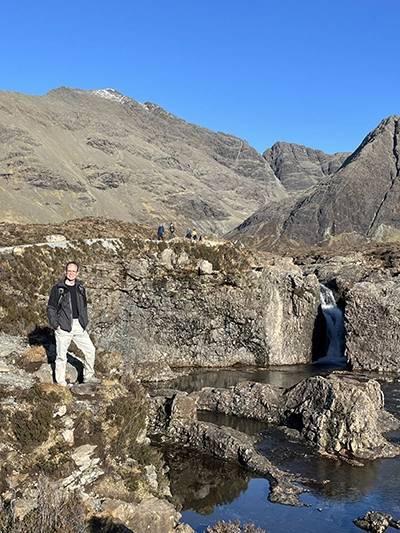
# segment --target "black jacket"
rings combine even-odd
[[[72,307],[70,294],[64,279],[63,279],[51,288],[50,295],[46,311],[50,324],[53,329],[57,329],[59,325],[61,329],[70,332],[72,329]],[[79,321],[83,329],[86,329],[88,324],[87,303],[86,292],[85,288],[80,280],[76,279],[75,283],[76,285],[78,316]]]

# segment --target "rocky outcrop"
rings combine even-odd
[[[114,523],[119,523],[123,524],[133,532],[140,532],[165,533],[179,530],[175,529],[179,521],[180,515],[175,509],[171,503],[150,496],[145,498],[137,505],[133,505],[125,501],[121,501],[113,499],[105,499],[102,503],[102,512],[97,515],[97,518],[101,520],[103,518],[107,520],[113,519]]]
[[[149,434],[176,444],[189,447],[207,453],[225,460],[237,462],[246,468],[258,474],[266,477],[270,482],[270,493],[268,497],[272,503],[300,506],[299,495],[306,490],[292,483],[295,478],[283,472],[256,450],[256,439],[241,432],[228,427],[220,427],[210,423],[201,422],[196,420],[196,400],[185,393],[170,391],[166,393],[154,394],[150,404],[150,417]]]
[[[285,391],[265,384],[247,382],[241,383],[230,389],[206,389],[190,394],[172,390],[159,390],[152,393],[150,403],[150,416],[149,435],[162,441],[204,452],[231,462],[235,462],[254,472],[267,478],[270,482],[270,501],[292,505],[299,505],[299,495],[303,490],[300,486],[294,487],[292,482],[301,480],[281,471],[257,450],[257,440],[231,428],[197,420],[197,409],[237,416],[245,416],[280,426],[291,440],[297,439],[317,450],[321,454],[340,459],[353,465],[362,466],[360,459],[375,459],[381,457],[393,457],[400,454],[400,447],[387,441],[384,436],[387,432],[400,429],[400,421],[384,410],[383,395],[378,383],[373,380],[357,380],[344,374],[334,374],[326,378],[318,376],[304,380],[297,385]]]
[[[282,395],[285,390],[267,384],[255,382],[242,382],[229,389],[218,389],[206,387],[199,392],[196,400],[198,409],[201,410],[254,419],[271,423],[278,423],[280,418],[279,411],[282,401]]]
[[[65,263],[72,256],[82,263],[82,278],[87,286],[90,302],[90,331],[98,348],[122,354],[123,362],[134,367],[144,380],[173,378],[170,366],[192,366],[223,367],[239,364],[273,365],[307,363],[320,352],[316,348],[325,328],[320,321],[320,280],[332,290],[345,317],[347,359],[354,369],[397,371],[398,309],[397,287],[400,268],[400,249],[398,245],[370,245],[353,251],[342,249],[340,254],[328,249],[316,250],[309,254],[299,253],[294,259],[264,254],[253,254],[230,243],[205,239],[202,243],[189,243],[184,238],[161,243],[147,238],[149,227],[140,238],[140,227],[116,224],[108,227],[104,220],[71,223],[72,230],[80,240],[45,239],[53,234],[50,226],[21,228],[13,224],[2,227],[7,244],[11,242],[10,234],[16,234],[22,242],[32,242],[36,231],[44,241],[39,245],[7,246],[0,251],[0,268],[8,282],[0,287],[0,315],[4,332],[20,332],[24,327],[33,343],[47,324],[45,310],[50,283],[61,277]],[[96,239],[85,239],[84,224],[96,235]],[[122,237],[126,229],[136,233],[131,239]],[[50,348],[51,339],[48,332],[47,339],[39,339]],[[32,260],[39,275],[32,277]],[[49,274],[47,264],[52,264],[53,273]],[[20,293],[24,283],[31,287]],[[114,231],[118,237],[109,237]]]
[[[263,383],[243,382],[229,389],[205,388],[193,396],[196,400],[198,409],[259,420],[272,424],[283,426],[289,429],[291,438],[297,438],[321,452],[353,457],[373,459],[379,457],[392,457],[400,454],[400,447],[391,444],[383,437],[386,432],[400,427],[400,422],[385,410],[383,396],[379,383],[373,380],[358,380],[345,374],[336,373],[326,377],[318,376],[305,379],[295,386],[286,390]]]
[[[171,263],[173,270],[149,259],[134,259],[110,271],[108,265],[97,265],[89,275],[93,305],[91,330],[98,344],[107,350],[114,349],[120,351],[127,363],[162,362],[177,366],[230,366],[236,363],[269,365],[306,363],[311,361],[313,330],[319,304],[319,283],[314,275],[303,277],[300,269],[289,260],[281,260],[244,272],[237,271],[232,275],[217,270],[215,274],[193,275],[182,264],[186,253],[175,253]],[[110,284],[117,290],[109,291]]]
[[[349,362],[354,369],[395,372],[399,372],[399,364],[398,349],[400,342],[400,286],[398,278],[388,279],[376,277],[368,281],[356,283],[348,293],[345,310],[346,344],[346,355]]]
[[[43,347],[28,347],[25,339],[0,335],[0,368],[0,524],[19,523],[20,531],[35,531],[28,526],[46,520],[49,530],[61,530],[82,531],[86,522],[95,530],[143,533],[150,531],[164,533],[191,532],[191,528],[179,523],[180,515],[172,503],[168,481],[158,454],[151,453],[146,432],[147,395],[135,379],[125,374],[122,384],[115,376],[110,365],[101,386],[75,384],[70,390],[52,383],[51,365]],[[73,366],[68,364],[69,378],[74,380]],[[112,354],[99,354],[99,364],[103,355],[106,362]],[[40,367],[40,372],[33,370]]]
[[[396,520],[390,515],[385,513],[374,511],[369,511],[362,517],[357,518],[353,521],[356,526],[365,531],[368,531],[372,533],[384,533],[388,527],[392,527],[398,531],[400,528],[400,520]]]
[[[262,154],[269,164],[277,177],[287,190],[300,190],[310,188],[324,178],[338,170],[343,163],[350,155],[350,153],[338,153],[333,155],[329,155],[319,150],[315,150],[297,144],[281,142],[277,142]]]

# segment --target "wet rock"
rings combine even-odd
[[[353,521],[356,526],[363,530],[368,531],[372,533],[384,533],[389,526],[390,526],[396,529],[400,529],[400,521],[396,520],[395,521],[391,515],[375,511],[368,511],[363,518],[358,518]]]
[[[158,413],[157,419],[151,414],[151,422],[148,429],[150,434],[169,442],[198,450],[229,461],[237,462],[250,470],[266,477],[270,482],[270,491],[269,498],[270,502],[300,506],[299,495],[305,490],[291,483],[289,476],[281,471],[256,450],[256,438],[235,430],[231,428],[198,421],[193,419],[191,409],[171,409],[173,402],[177,397],[179,402],[184,398],[186,403],[195,405],[194,397],[175,395],[160,395],[151,397],[150,406],[150,413]]]

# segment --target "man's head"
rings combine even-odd
[[[73,282],[75,281],[77,275],[79,270],[79,266],[78,263],[74,262],[68,262],[66,266],[66,277],[68,281]]]

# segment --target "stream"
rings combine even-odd
[[[266,479],[257,477],[236,465],[228,464],[218,459],[187,450],[163,449],[169,469],[172,495],[182,504],[182,521],[189,524],[198,533],[203,533],[208,526],[212,526],[220,520],[229,521],[239,520],[243,524],[252,523],[270,533],[278,533],[294,530],[298,533],[325,532],[361,532],[359,528],[353,524],[353,520],[364,515],[368,511],[375,510],[390,514],[396,519],[400,519],[400,492],[397,487],[400,476],[400,458],[364,461],[364,467],[356,467],[317,455],[309,448],[289,440],[276,429],[268,428],[265,423],[210,413],[199,413],[199,419],[231,427],[260,437],[259,451],[281,468],[316,480],[307,487],[308,492],[301,495],[300,500],[306,506],[294,507],[273,504],[268,501],[269,483]],[[190,392],[206,387],[230,387],[241,381],[257,381],[287,388],[310,376],[328,374],[334,367],[319,364],[264,368],[241,368],[206,371],[202,370],[180,378],[169,384],[173,388]],[[392,375],[383,380],[381,376],[369,373],[370,377],[380,380],[385,397],[385,408],[396,416],[400,416],[400,382]],[[390,440],[400,443],[400,434],[391,434]]]

